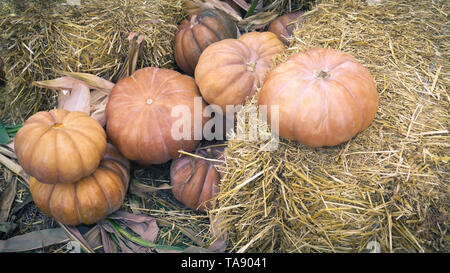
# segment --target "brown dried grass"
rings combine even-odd
[[[449,252],[449,145],[450,99],[448,91],[449,61],[449,37],[446,31],[449,7],[445,1],[397,1],[381,0],[379,5],[370,5],[364,1],[349,0],[341,1],[324,0],[305,15],[306,22],[296,31],[289,48],[274,63],[281,63],[290,55],[316,47],[336,48],[351,54],[370,70],[376,81],[380,98],[380,107],[373,124],[350,141],[339,146],[326,148],[311,148],[292,141],[281,140],[279,148],[274,152],[261,151],[262,142],[231,138],[227,148],[225,174],[215,206],[210,212],[229,236],[229,251],[242,252],[366,252],[370,241],[379,242],[382,252]],[[244,106],[243,114],[255,105],[254,101]],[[258,126],[258,121],[251,121],[248,126]]]
[[[0,25],[1,35],[0,54],[4,59],[7,84],[0,92],[0,119],[7,123],[20,123],[38,110],[47,110],[53,107],[56,101],[56,92],[31,86],[32,82],[52,79],[61,76],[61,71],[90,73],[108,79],[114,79],[122,66],[127,55],[128,47],[128,35],[134,31],[139,32],[145,36],[145,44],[141,60],[138,64],[138,68],[148,66],[173,68],[173,40],[178,24],[184,16],[182,8],[183,0],[132,1],[118,0],[108,0],[102,1],[84,0],[80,6],[64,6],[54,1],[33,1],[17,6],[15,1],[0,2]]]

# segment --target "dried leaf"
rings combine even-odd
[[[88,85],[90,89],[102,90],[109,93],[109,91],[113,88],[115,84],[112,82],[92,74],[87,73],[75,72],[61,72],[65,75],[80,80]]]
[[[24,179],[27,185],[29,184],[29,176],[24,170],[21,166],[12,160],[6,157],[2,154],[0,152],[0,163],[9,169],[14,173]]]
[[[76,227],[63,224],[59,222],[58,223],[70,239],[78,242],[83,250],[88,253],[94,253],[95,251],[93,249],[86,240]]]
[[[113,219],[119,220],[132,230],[142,238],[147,241],[153,242],[156,240],[159,230],[158,225],[157,227],[156,219],[152,217],[143,215],[136,215],[121,211],[118,211],[108,216],[108,218]]]
[[[248,17],[244,19],[239,22],[238,23],[239,28],[243,29],[248,32],[263,28],[269,24],[279,16],[276,12],[260,12],[256,14]]]
[[[130,192],[131,193],[141,197],[146,197],[144,193],[150,193],[155,192],[161,190],[167,190],[173,188],[169,184],[165,183],[157,187],[151,186],[141,183],[134,179],[132,179],[129,190]]]
[[[89,114],[103,126],[106,124],[105,110],[109,95],[109,93],[114,85],[113,83],[97,76],[85,73],[65,72],[63,73],[69,75],[52,80],[44,81],[37,81],[33,82],[33,85],[60,91],[58,98],[58,108],[66,109],[72,111],[77,110],[85,112]],[[89,93],[89,89],[93,89],[95,90]],[[88,105],[85,104],[88,99]]]
[[[58,109],[64,109],[70,111],[80,111],[85,113],[90,114],[90,92],[88,87],[85,83],[74,83],[71,91],[67,90],[61,90],[58,96]]]
[[[0,241],[0,252],[18,252],[30,250],[37,249],[52,245],[69,241],[69,238],[62,228],[53,228],[51,229],[47,229],[36,231],[13,237],[9,238],[8,240],[4,240]]]
[[[231,16],[235,21],[239,21],[243,19],[242,18],[228,3],[217,0],[202,0],[204,1],[197,0],[193,0],[191,1],[187,1],[186,5],[188,5],[193,12],[196,9],[192,8],[196,6],[202,9],[217,9],[221,10]]]
[[[15,198],[17,182],[17,179],[11,177],[6,187],[0,195],[0,222],[6,222],[8,218],[11,207]]]
[[[247,10],[251,7],[250,6],[245,0],[232,0],[233,2],[246,11],[249,11]]]

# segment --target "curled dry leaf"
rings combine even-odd
[[[254,31],[263,28],[269,24],[279,16],[276,12],[260,12],[253,15],[239,21],[238,24],[239,28],[246,30],[248,32]]]
[[[83,83],[77,83],[79,82],[73,84],[72,90],[61,90],[58,96],[58,109],[64,109],[70,111],[81,111],[90,114],[90,91],[87,85]]]
[[[242,20],[242,18],[240,14],[227,3],[222,1],[216,0],[191,0],[185,2],[185,7],[189,14],[199,11],[203,9],[218,9],[223,11],[232,17],[233,17],[234,20],[238,21]]]
[[[65,76],[56,79],[44,81],[37,81],[33,82],[33,85],[54,90],[59,90],[60,92],[58,96],[58,108],[73,111],[82,111],[87,113],[96,120],[103,126],[106,124],[105,108],[107,103],[110,91],[114,85],[114,83],[94,75],[85,73],[69,72],[64,72]],[[90,92],[91,88],[95,91]]]

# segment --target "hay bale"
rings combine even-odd
[[[0,2],[0,26],[2,42],[0,48],[5,64],[7,86],[1,91],[4,95],[0,97],[0,119],[8,123],[19,123],[37,111],[50,109],[54,105],[56,93],[32,86],[31,82],[51,79],[60,76],[60,71],[66,71],[90,73],[112,80],[122,66],[127,55],[129,34],[134,31],[144,34],[146,42],[138,68],[148,66],[173,68],[173,40],[178,24],[184,17],[182,6],[183,0],[132,1],[120,0],[107,0],[103,1],[85,0],[78,6],[61,5],[59,1],[49,1],[29,1],[25,4],[20,1]]]
[[[339,146],[326,148],[311,148],[292,141],[281,140],[276,151],[262,151],[263,140],[238,139],[235,134],[230,140],[225,154],[226,160],[225,174],[214,207],[210,212],[229,236],[229,251],[244,252],[363,252],[378,242],[382,252],[448,252],[449,208],[449,149],[450,104],[448,95],[449,41],[447,26],[448,6],[445,1],[392,1],[386,0],[365,2],[353,0],[341,1],[323,0],[307,13],[303,27],[296,31],[289,48],[275,60],[280,64],[290,55],[317,47],[336,48],[351,54],[370,70],[376,81],[380,99],[380,107],[373,124],[350,141]],[[256,106],[254,100],[243,108],[243,113]],[[247,126],[257,126],[259,122],[253,119]]]

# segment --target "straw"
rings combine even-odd
[[[311,148],[292,141],[281,140],[277,150],[271,152],[260,149],[264,141],[241,140],[234,136],[229,142],[225,154],[225,175],[221,182],[221,189],[211,213],[214,217],[223,219],[221,228],[230,235],[228,251],[245,252],[368,252],[371,245],[379,244],[381,252],[448,252],[449,208],[449,127],[450,123],[448,87],[449,65],[449,38],[446,29],[449,7],[445,1],[389,1],[323,0],[305,15],[305,22],[290,41],[290,47],[275,59],[275,64],[283,62],[290,55],[317,47],[336,48],[351,54],[370,70],[375,79],[380,97],[380,107],[373,124],[350,141],[336,147]],[[243,108],[243,113],[256,104],[254,100]],[[257,120],[249,122],[247,126],[257,126],[261,123]],[[244,182],[244,186],[232,191]]]

